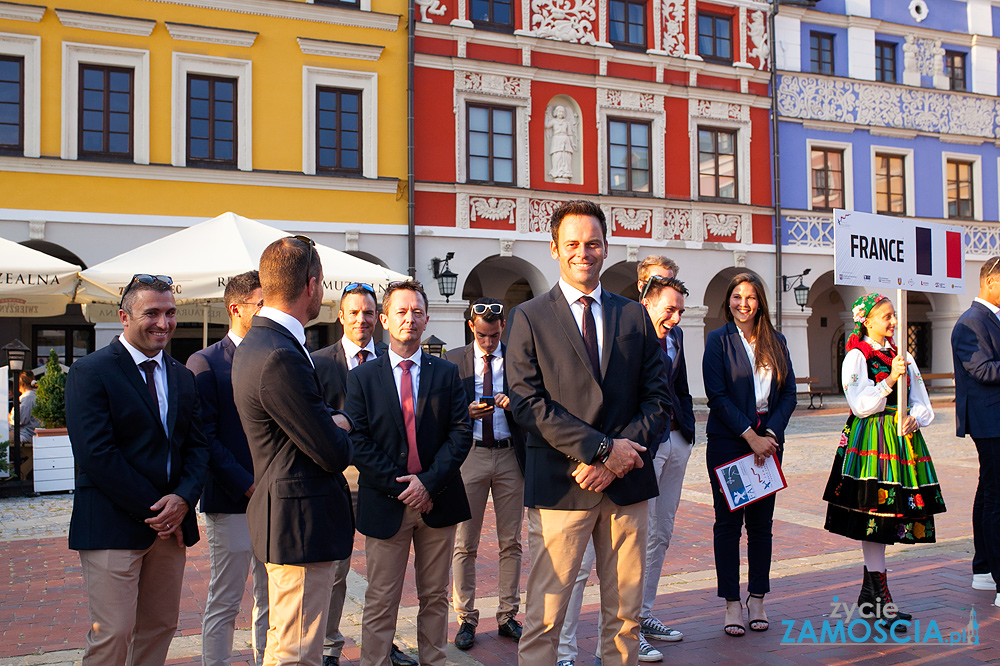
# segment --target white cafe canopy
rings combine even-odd
[[[40,317],[64,315],[66,305],[71,302],[77,282],[77,275],[80,267],[12,241],[0,237],[0,317]]]
[[[88,306],[87,317],[92,321],[117,322],[121,294],[135,273],[162,274],[172,277],[180,321],[209,321],[229,325],[223,307],[206,307],[222,303],[226,281],[234,275],[258,268],[260,255],[269,244],[289,233],[228,211],[219,216],[166,236],[89,268],[81,273],[82,282],[77,301],[104,305]],[[408,279],[405,275],[317,243],[316,247],[323,266],[326,305],[317,320],[332,321],[337,317],[335,306],[345,285],[355,281],[373,284],[379,293],[391,281]]]

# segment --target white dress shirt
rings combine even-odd
[[[560,288],[569,305],[582,336],[585,309],[583,305],[577,301],[583,296],[589,296],[594,300],[590,308],[595,320],[598,354],[599,359],[603,358],[603,336],[604,332],[603,317],[603,310],[601,302],[602,288],[600,284],[589,294],[584,293],[560,279],[559,282]]]
[[[478,398],[484,395],[485,352],[479,347],[478,343],[474,343],[474,363],[475,393]],[[492,355],[491,363],[493,386],[493,395],[503,392],[503,364],[502,347],[498,346]],[[492,415],[494,436],[495,440],[502,440],[511,436],[504,410],[497,405]],[[473,419],[473,440],[482,441],[482,419]]]
[[[374,339],[370,338],[366,347],[362,348],[357,345],[345,336],[342,337],[341,343],[345,354],[348,371],[352,370],[360,364],[357,354],[362,350],[368,352],[368,361],[376,359]]]
[[[168,393],[168,385],[162,350],[153,357],[149,357],[128,343],[124,335],[119,335],[119,341],[128,352],[137,366],[148,360],[153,360],[157,363],[154,374],[161,425],[167,433]],[[138,367],[141,378],[146,382],[146,375],[142,368]]]
[[[306,340],[304,328],[301,322],[291,315],[275,308],[265,306],[261,308],[257,315],[267,318],[282,326],[291,333],[294,338],[300,345],[311,365],[315,367],[311,357],[306,349],[305,344]]]
[[[402,401],[401,383],[403,370],[399,367],[401,362],[405,360],[411,360],[414,364],[410,369],[415,417],[419,392],[419,381],[422,353],[420,348],[411,356],[407,359],[395,353],[391,348],[388,351],[394,379],[396,386],[397,396],[401,405]]]
[[[887,398],[891,393],[893,387],[887,384],[887,377],[876,383],[869,377],[867,360],[860,349],[855,348],[847,352],[842,368],[842,382],[848,403],[855,416],[862,418],[881,412],[885,409]],[[908,370],[910,381],[908,392],[909,414],[914,417],[920,427],[927,427],[933,422],[934,416],[928,394],[920,373],[911,355],[907,352]],[[880,345],[866,335],[864,340],[875,349],[887,349],[889,345]]]
[[[744,347],[748,355],[749,361],[754,374],[754,385],[756,409],[757,413],[763,413],[768,410],[770,390],[771,390],[772,370],[768,365],[761,368],[756,367],[755,360],[755,347],[745,338],[741,329],[737,325],[737,329]]]
[[[238,347],[244,338],[234,333],[234,332],[231,328],[227,334],[227,335],[234,344],[234,345]]]
[[[988,308],[994,315],[1000,318],[1000,308],[985,300],[978,297],[974,298],[974,302],[978,302],[982,304]]]

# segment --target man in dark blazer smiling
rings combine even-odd
[[[87,666],[163,665],[177,624],[186,550],[199,540],[194,507],[204,485],[209,454],[199,415],[199,399],[192,373],[162,351],[176,328],[176,309],[169,276],[135,275],[125,289],[119,313],[124,330],[110,345],[77,361],[70,369],[66,389],[67,425],[78,470],[68,546],[79,551],[88,597],[91,625],[82,662]]]
[[[985,262],[980,272],[980,291],[970,307],[957,321],[951,336],[955,376],[957,437],[971,435],[978,451],[980,465],[979,484],[973,509],[973,527],[976,555],[973,561],[974,586],[978,589],[996,589],[996,602],[1000,602],[1000,421],[996,417],[996,409],[1000,402],[1000,277],[1000,257],[992,257]]]
[[[448,584],[456,524],[471,517],[460,470],[472,444],[465,392],[456,365],[422,352],[420,342],[428,320],[426,295],[420,283],[402,282],[390,284],[383,298],[381,321],[391,338],[389,352],[372,362],[363,364],[348,374],[347,411],[356,426],[352,434],[359,477],[357,525],[365,536],[366,564],[368,580],[362,626],[361,666],[384,666],[389,659],[410,547],[413,543],[420,610],[418,616],[418,655],[421,666],[445,666],[448,614]]]
[[[647,501],[658,493],[648,448],[662,429],[669,402],[659,344],[646,311],[637,303],[601,289],[600,274],[607,252],[605,215],[599,206],[589,201],[567,201],[551,217],[551,256],[559,262],[560,281],[552,290],[519,306],[512,312],[506,362],[515,420],[526,432],[525,504],[528,508],[529,542],[532,564],[528,579],[525,624],[519,647],[519,663],[526,666],[556,663],[559,630],[563,625],[569,599],[588,541],[593,539],[602,594],[602,660],[607,666],[634,665],[638,658],[639,623],[648,521]]]
[[[305,348],[305,324],[318,316],[323,293],[323,270],[312,240],[299,236],[280,239],[267,247],[259,260],[264,305],[235,353],[233,367],[234,397],[253,457],[255,490],[246,510],[255,557],[267,563],[270,619],[264,665],[292,663],[320,664],[335,563],[350,556],[354,531],[349,491],[343,471],[351,461],[352,447],[344,429],[350,427],[346,418],[328,409],[310,357]]]

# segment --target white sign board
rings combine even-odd
[[[872,290],[899,289],[910,291],[963,294],[965,290],[964,273],[964,227],[854,211],[834,210],[835,284],[857,286]]]

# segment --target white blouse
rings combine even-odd
[[[888,376],[876,383],[869,377],[867,362],[861,350],[856,348],[847,352],[842,369],[842,383],[848,403],[854,415],[860,418],[866,417],[883,411],[893,387],[887,383]],[[910,381],[908,393],[908,404],[910,412],[920,427],[929,426],[935,418],[928,394],[920,373],[911,355],[907,352],[908,370]],[[888,346],[881,346],[867,336],[863,339],[875,349],[884,349]]]
[[[757,413],[762,413],[767,412],[769,403],[769,396],[771,388],[772,374],[772,370],[768,365],[758,369],[755,364],[755,352],[754,347],[744,336],[743,332],[737,327],[743,345],[748,355],[750,365],[754,373],[754,385],[756,408]]]

